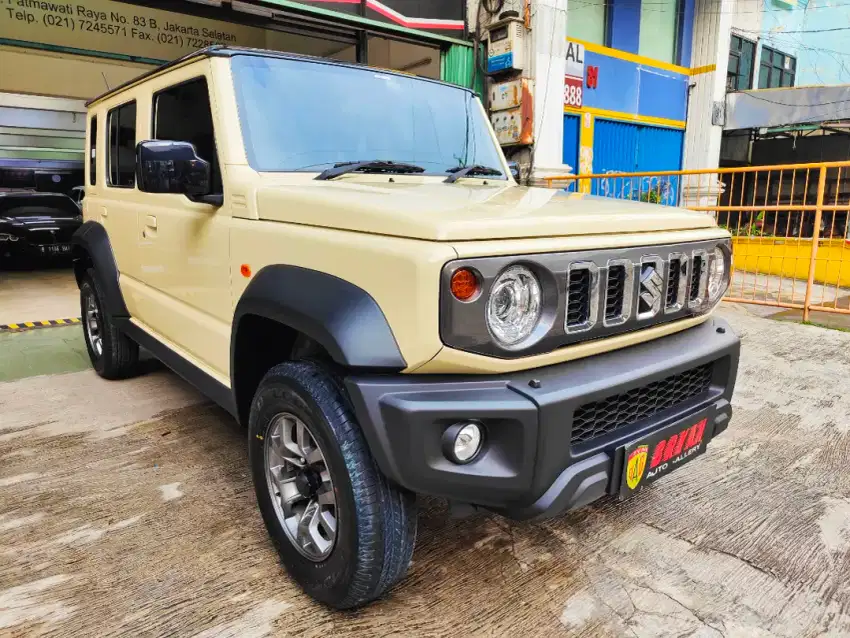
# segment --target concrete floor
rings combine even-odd
[[[9,271],[0,270],[0,325],[30,321],[72,318],[80,315],[79,294],[73,272],[70,268],[54,268],[56,269]]]
[[[303,595],[280,568],[257,511],[248,472],[245,434],[229,417],[162,368],[132,380],[109,383],[86,371],[23,378],[0,384],[0,636],[259,636],[646,636],[759,637],[850,636],[850,471],[850,334],[756,317],[744,307],[724,306],[722,310],[744,343],[733,423],[698,459],[627,502],[605,501],[543,524],[515,524],[490,514],[452,521],[441,501],[421,498],[419,541],[409,576],[385,599],[357,612],[331,613]],[[57,338],[79,327],[44,330]]]

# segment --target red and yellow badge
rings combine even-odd
[[[630,453],[627,461],[626,478],[629,489],[634,490],[641,481],[646,465],[648,453],[648,445],[640,445]]]

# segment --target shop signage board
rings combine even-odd
[[[567,41],[566,62],[565,66],[564,87],[564,105],[569,107],[580,108],[583,106],[584,78],[584,67],[585,49],[584,45],[575,42]]]
[[[216,44],[225,44],[262,48],[267,45],[266,30],[223,20],[218,20],[107,0],[0,0],[0,38],[138,58],[156,61],[172,60],[200,48]],[[463,37],[465,26],[462,4],[452,0],[354,0],[321,0],[306,0],[302,5],[338,12],[343,19],[354,14],[363,14],[371,19],[406,28],[437,33],[453,37]],[[271,15],[275,12],[270,1],[262,6]],[[246,6],[257,3],[243,1],[237,4]],[[186,10],[191,13],[193,7],[187,1]]]
[[[265,43],[265,30],[258,28],[105,0],[76,0],[69,2],[26,0],[0,0],[0,38],[157,60],[172,60],[200,48],[216,44],[226,44],[255,47],[263,47]]]

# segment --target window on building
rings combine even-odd
[[[90,132],[89,165],[90,175],[89,182],[92,186],[96,184],[96,168],[97,164],[96,159],[97,131],[97,116],[91,118],[90,123]]]
[[[762,50],[760,62],[758,89],[767,88],[790,87],[794,86],[796,70],[796,58],[783,53],[774,49],[764,46]]]
[[[567,17],[567,36],[573,38],[602,45],[607,45],[606,38],[606,26],[607,22],[606,7],[608,3],[604,0],[583,0],[579,2],[569,3]]]
[[[215,145],[213,123],[207,82],[205,78],[198,78],[169,88],[156,94],[154,98],[154,112],[153,135],[155,139],[188,142],[194,145],[198,155],[211,165],[211,187],[213,193],[222,193],[222,186],[220,168]]]
[[[671,63],[678,63],[678,44],[680,29],[680,18],[683,7],[682,0],[659,0],[651,2],[641,2],[639,45],[639,54],[656,60]]]
[[[136,102],[134,101],[108,111],[108,173],[110,186],[132,188],[135,184],[136,106]]]
[[[755,43],[734,35],[731,38],[727,70],[727,91],[747,90],[752,88],[753,70],[755,50]]]

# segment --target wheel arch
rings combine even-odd
[[[106,230],[101,223],[93,221],[87,221],[75,232],[71,239],[73,266],[75,277],[79,286],[88,269],[92,267],[104,296],[104,302],[110,315],[114,317],[124,318],[129,316],[119,285],[119,273],[110,241]]]
[[[387,320],[377,303],[365,290],[338,277],[310,269],[287,265],[271,265],[263,268],[255,275],[237,304],[232,325],[231,346],[231,384],[240,422],[246,423],[255,391],[266,372],[278,363],[296,358],[323,358],[342,368],[394,372],[404,369],[406,364]]]

